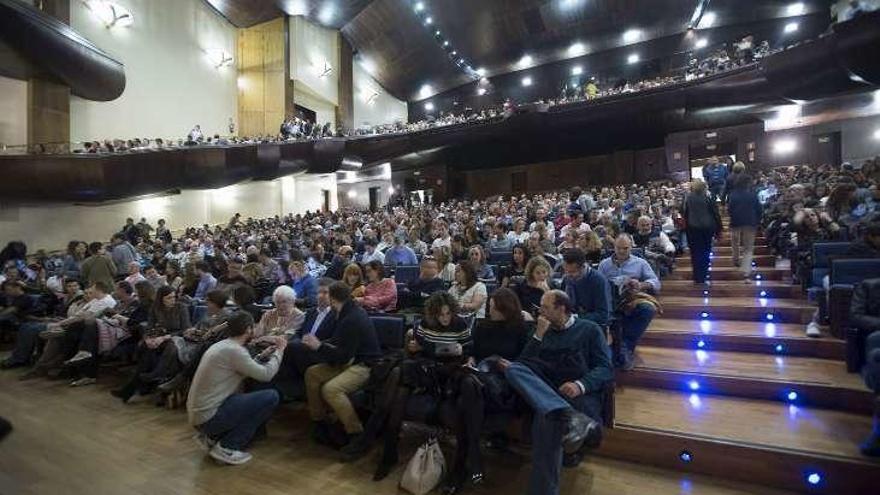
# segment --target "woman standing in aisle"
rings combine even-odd
[[[706,194],[706,184],[701,180],[697,179],[691,182],[690,190],[685,199],[683,207],[683,216],[686,223],[687,239],[690,250],[693,282],[697,284],[703,284],[707,279],[713,236],[720,236],[722,225],[716,203]]]

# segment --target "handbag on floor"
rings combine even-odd
[[[433,437],[421,445],[407,464],[400,483],[400,487],[414,495],[425,495],[435,488],[443,478],[446,470],[445,460],[437,439]]]

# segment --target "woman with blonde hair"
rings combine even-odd
[[[692,279],[695,284],[701,284],[705,283],[708,273],[713,236],[720,235],[722,226],[716,203],[707,194],[707,188],[706,183],[699,179],[695,179],[690,186],[690,191],[685,198],[683,204],[683,214],[687,227],[687,239],[690,250],[692,269]]]

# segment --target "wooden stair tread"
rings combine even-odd
[[[716,320],[706,321],[657,317],[653,321],[646,332],[653,333],[683,333],[697,335],[713,336],[722,335],[757,337],[765,338],[771,341],[781,338],[790,339],[802,339],[806,341],[825,341],[842,342],[842,340],[834,338],[816,338],[806,337],[804,326],[800,324],[759,322],[728,320]]]
[[[773,449],[783,449],[811,453],[823,456],[834,456],[858,462],[876,463],[880,470],[880,463],[863,456],[858,452],[858,444],[871,432],[871,418],[846,412],[823,410],[760,400],[654,390],[636,387],[621,387],[615,395],[616,425],[657,430],[730,442],[751,444]]]
[[[664,307],[683,306],[695,306],[711,308],[718,307],[731,307],[772,309],[783,308],[794,308],[813,311],[816,307],[805,300],[797,299],[773,298],[737,297],[707,297],[671,296],[661,296],[660,302]],[[765,300],[766,304],[762,304],[762,300]]]
[[[724,376],[742,379],[769,380],[795,384],[805,383],[864,391],[866,387],[858,374],[847,373],[845,364],[840,361],[807,357],[786,356],[752,353],[713,351],[710,347],[703,351],[645,346],[638,346],[637,351],[636,369],[679,372],[697,374]]]

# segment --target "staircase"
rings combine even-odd
[[[733,264],[729,233],[725,219],[725,233],[714,248],[709,286],[693,285],[689,255],[678,259],[674,273],[664,282],[660,297],[665,313],[654,320],[637,348],[635,369],[617,374],[615,429],[609,431],[598,454],[622,460],[807,493],[838,494],[878,493],[880,462],[860,455],[858,445],[870,432],[873,397],[858,375],[846,373],[843,342],[826,334],[816,339],[806,337],[803,331],[815,308],[790,281],[789,268],[776,260],[762,235],[756,241],[755,270],[760,279],[747,284]]]

